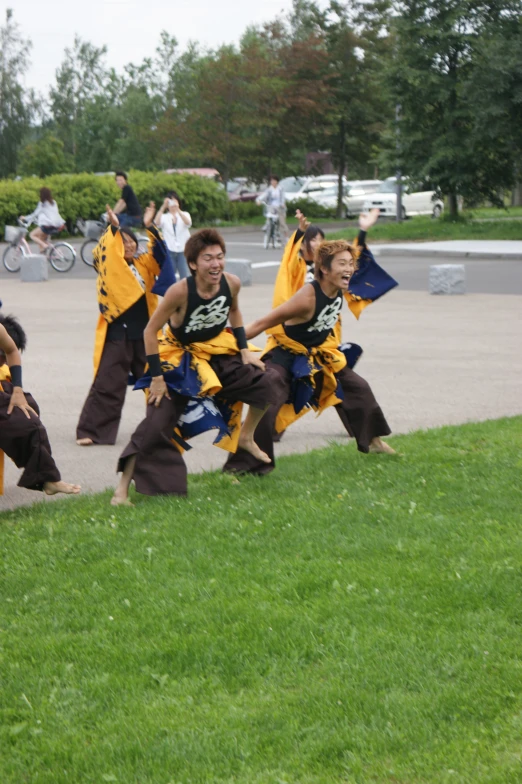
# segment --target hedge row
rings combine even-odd
[[[70,231],[74,228],[77,218],[98,219],[107,203],[114,205],[121,194],[112,176],[99,176],[91,174],[61,174],[48,177],[45,181],[35,177],[26,178],[16,181],[6,180],[0,181],[0,231],[3,237],[4,224],[16,225],[17,216],[29,214],[33,211],[38,201],[39,190],[44,185],[50,188]],[[143,209],[152,199],[158,208],[169,190],[177,190],[182,200],[184,208],[190,212],[195,225],[203,225],[224,217],[227,213],[228,199],[224,189],[212,180],[189,174],[173,174],[130,171],[129,180]]]

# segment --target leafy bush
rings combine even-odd
[[[229,220],[240,222],[254,218],[258,218],[263,215],[263,207],[252,201],[248,202],[230,202],[228,210]]]
[[[287,207],[288,215],[293,215],[298,208],[309,219],[332,218],[336,217],[336,212],[335,208],[329,208],[321,205],[312,200],[303,198],[287,201]]]
[[[111,175],[101,176],[87,174],[57,174],[43,180],[36,177],[25,178],[17,181],[7,180],[0,181],[0,229],[2,233],[4,224],[16,224],[17,216],[31,213],[37,204],[40,190],[44,185],[50,188],[62,215],[71,231],[78,217],[85,219],[98,219],[107,203],[114,205],[121,193]],[[130,171],[129,180],[143,209],[152,199],[158,208],[169,190],[177,190],[185,208],[190,212],[195,226],[226,216],[228,201],[225,190],[212,180],[189,174],[167,174],[163,172],[150,172]]]

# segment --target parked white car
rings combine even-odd
[[[414,183],[404,180],[402,198],[402,219],[415,215],[431,215],[438,218],[442,213],[444,208],[443,202],[436,198],[435,190],[421,191]],[[382,216],[391,216],[395,217],[397,213],[396,178],[392,177],[382,182],[378,190],[367,196],[363,206],[363,211],[365,212],[378,207]]]
[[[358,181],[350,181],[348,184],[348,191],[344,200],[346,207],[346,217],[357,215],[363,211],[363,207],[367,199],[369,194],[373,194],[382,183],[382,180],[360,180]]]
[[[337,175],[321,175],[321,176],[309,179],[300,190],[292,194],[292,200],[299,199],[309,199],[314,200],[314,194],[316,195],[327,189],[336,188],[338,179]],[[348,180],[343,176],[343,185],[348,187]]]

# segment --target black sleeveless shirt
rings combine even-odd
[[[183,322],[180,327],[175,328],[169,324],[172,333],[183,345],[210,340],[218,335],[226,327],[229,313],[232,302],[232,296],[226,276],[222,274],[219,290],[215,296],[210,299],[203,299],[197,292],[195,277],[191,275],[187,278],[188,292],[188,300],[187,307]]]
[[[283,325],[286,335],[293,340],[300,343],[308,348],[316,347],[322,344],[330,334],[336,325],[342,307],[343,297],[340,290],[334,298],[327,297],[322,290],[318,281],[314,280],[311,284],[314,288],[315,292],[316,303],[314,315],[308,322],[292,325]]]

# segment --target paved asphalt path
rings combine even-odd
[[[471,293],[484,294],[522,294],[522,261],[499,259],[462,259],[448,258],[447,261],[453,263],[464,263],[466,267],[467,291]],[[249,259],[253,265],[253,283],[270,284],[274,282],[282,253],[281,249],[264,249],[262,245],[263,234],[260,229],[253,231],[224,230],[227,246],[227,256],[231,259]],[[439,255],[432,257],[427,256],[417,257],[408,255],[403,258],[397,257],[387,257],[382,259],[382,265],[399,283],[403,291],[427,291],[430,265],[444,263],[445,259]],[[49,274],[51,279],[94,279],[95,275],[94,271],[83,263],[78,253],[76,263],[72,270],[65,274],[57,273],[49,267]],[[0,279],[11,279],[15,278],[0,263]],[[72,240],[72,244],[79,250],[81,240]],[[0,249],[1,255],[5,246],[2,242]]]

